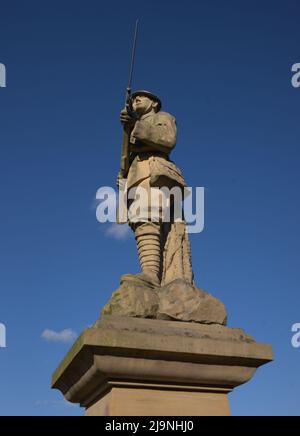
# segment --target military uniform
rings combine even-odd
[[[176,166],[174,163],[169,160],[169,155],[176,145],[177,133],[176,121],[174,117],[165,112],[145,114],[136,123],[131,135],[130,145],[130,149],[133,159],[133,161],[130,167],[127,179],[127,188],[129,189],[144,180],[149,178],[149,185],[157,187],[166,186],[170,187],[175,186],[185,187],[186,184],[180,170]],[[167,185],[161,183],[166,181]]]
[[[141,116],[135,124],[130,137],[130,150],[131,163],[127,177],[126,190],[142,187],[148,192],[148,198],[151,198],[151,188],[159,188],[166,187],[170,189],[174,187],[186,188],[186,183],[180,169],[168,158],[177,143],[177,128],[175,118],[167,112],[152,112]],[[168,263],[169,259],[164,250],[165,245],[172,247],[173,243],[166,244],[172,227],[172,223],[161,223],[161,210],[158,218],[153,219],[151,213],[151,204],[149,200],[145,210],[139,210],[138,217],[129,213],[129,224],[135,233],[142,270],[142,274],[123,276],[123,280],[139,280],[146,281],[150,285],[159,286],[162,278],[167,276],[164,270],[164,260]],[[181,223],[181,234],[185,233],[185,223]],[[178,241],[178,227],[177,225],[176,236]],[[190,278],[193,272],[189,271]],[[173,252],[170,257],[175,257]],[[130,213],[130,201],[128,205]],[[176,265],[175,270],[179,271]]]

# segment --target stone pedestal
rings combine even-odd
[[[250,380],[258,367],[272,361],[272,350],[270,345],[259,344],[240,329],[231,329],[221,326],[119,317],[103,316],[93,327],[84,331],[53,375],[52,387],[60,390],[68,401],[79,404],[86,409],[86,416],[230,416],[228,395],[234,388]]]

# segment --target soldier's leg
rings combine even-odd
[[[145,202],[138,208],[139,216],[135,216],[131,213],[131,219],[130,226],[134,232],[135,236],[142,273],[133,275],[133,274],[123,276],[122,280],[136,280],[146,282],[146,283],[155,287],[160,286],[161,268],[162,259],[161,250],[161,223],[156,219],[152,221],[151,211],[152,205],[151,206],[150,186],[149,179],[146,179],[138,186],[143,188],[148,195],[148,202]]]
[[[159,284],[160,280],[161,248],[161,239],[160,224],[156,223],[149,222],[147,223],[140,223],[136,226],[135,231],[135,235],[137,246],[142,272],[153,279],[155,284]]]
[[[154,287],[160,286],[161,266],[161,227],[159,223],[145,222],[137,223],[131,226],[134,231],[135,235],[140,263],[142,272],[138,274],[127,274],[122,277],[122,281],[140,281]]]

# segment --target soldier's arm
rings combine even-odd
[[[159,113],[155,115],[155,123],[150,123],[147,119],[138,121],[136,123],[132,135],[137,140],[148,146],[149,146],[155,150],[163,152],[169,154],[171,150],[175,147],[177,138],[177,132],[176,121],[174,117],[169,114],[165,113]]]

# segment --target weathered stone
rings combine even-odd
[[[257,343],[241,329],[230,329],[223,326],[122,317],[103,316],[93,327],[84,331],[56,371],[53,376],[52,387],[60,390],[68,401],[79,404],[86,409],[87,416],[189,416],[227,415],[230,413],[228,395],[234,388],[250,380],[253,376],[257,368],[271,361],[273,357],[271,346]]]
[[[155,288],[148,286],[141,281],[122,281],[121,285],[112,295],[111,299],[101,313],[105,315],[124,316],[138,318],[146,318],[190,322],[205,324],[227,325],[227,316],[225,307],[223,303],[206,292],[191,285],[180,279],[178,279],[161,288]]]
[[[195,322],[205,324],[214,324],[227,325],[227,315],[225,307],[223,303],[201,289],[198,289],[181,280],[176,280],[171,283],[159,289],[159,307],[157,317],[158,319],[173,320],[189,322]]]
[[[123,282],[119,288],[113,293],[111,298],[107,305],[103,308],[102,314],[107,315],[124,316],[142,318],[155,318],[158,307],[158,297],[156,292],[152,289],[139,283],[130,282]]]
[[[163,252],[163,271],[161,287],[178,279],[180,279],[192,285],[194,281],[194,276],[192,268],[191,249],[189,239],[185,222],[175,222],[168,226],[166,225],[163,227],[169,227]]]

